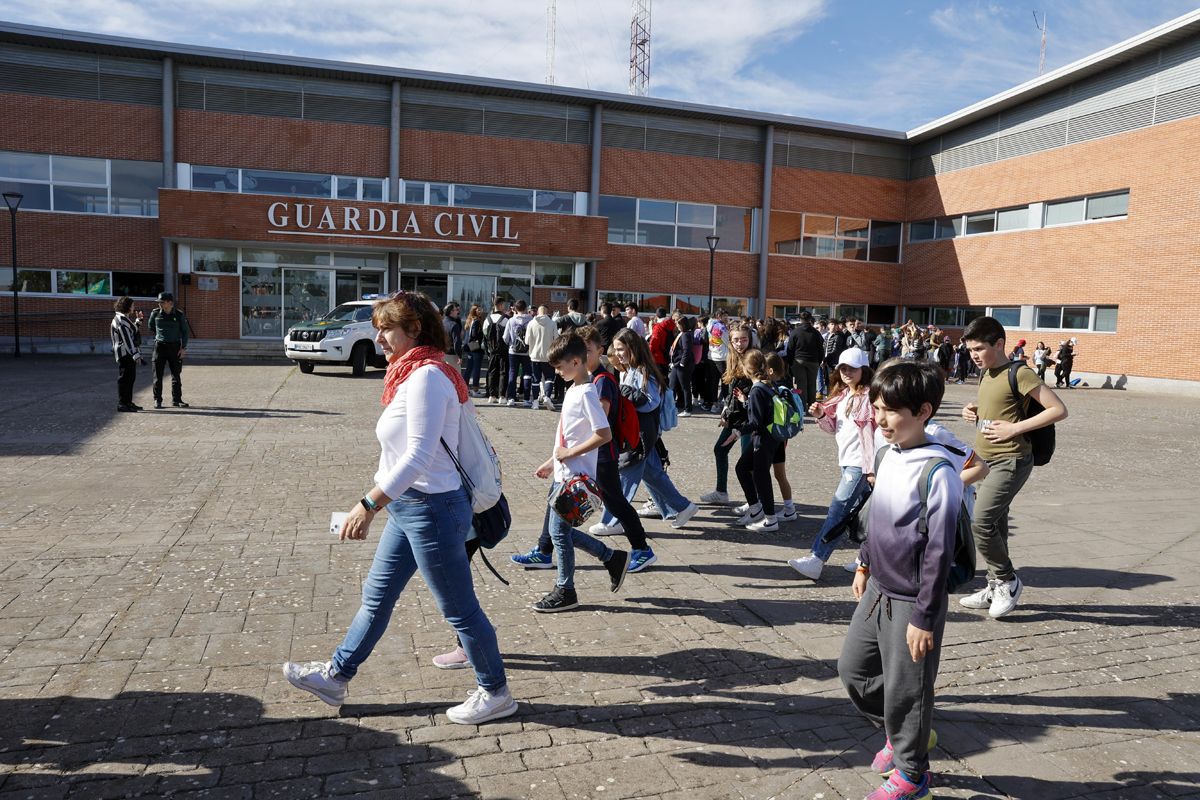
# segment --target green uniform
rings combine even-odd
[[[151,312],[148,322],[148,329],[156,342],[178,343],[181,347],[186,349],[188,342],[187,322],[183,312],[174,307],[171,312],[167,313],[157,309]]]

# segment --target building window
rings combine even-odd
[[[966,215],[965,226],[965,235],[972,235],[984,233],[990,233],[996,230],[996,211],[989,211],[980,213]]]
[[[533,211],[533,202],[534,190],[455,184],[453,191],[453,206],[460,207],[529,212]]]
[[[162,165],[158,162],[152,162],[43,155],[0,151],[0,191],[22,193],[21,210],[95,214],[113,214],[137,216],[156,216],[158,211],[158,190],[162,176]]]
[[[1029,227],[1029,210],[1027,205],[1015,208],[1003,209],[997,211],[996,231],[1009,231],[1025,229]]]
[[[930,241],[934,239],[936,230],[935,221],[931,219],[909,223],[909,241],[913,242]]]
[[[1044,223],[1047,227],[1056,225],[1071,224],[1094,220],[1123,218],[1127,216],[1129,195],[1128,189],[1120,192],[1049,202],[1045,204]]]
[[[862,305],[848,304],[843,304],[836,306],[835,315],[838,319],[844,318],[848,319],[852,317],[856,319],[862,319],[866,313],[866,306]]]
[[[192,268],[194,272],[201,273],[234,274],[238,273],[238,251],[233,248],[205,247],[192,247]]]
[[[195,190],[352,200],[387,201],[386,179],[324,174],[195,165],[190,165],[191,188]]]
[[[1117,318],[1118,306],[1098,306],[1095,311],[1095,321],[1093,329],[1098,332],[1116,332],[1117,328]]]
[[[574,265],[570,264],[539,263],[534,264],[534,284],[538,286],[553,287],[574,287]]]
[[[126,296],[142,298],[155,298],[164,288],[163,277],[162,273],[124,272],[114,272],[112,274],[112,295],[117,296]]]
[[[754,252],[756,248],[754,240],[754,210],[747,208],[612,196],[601,196],[599,214],[609,218],[608,243],[636,244],[704,250],[708,249],[707,237],[716,234],[719,238],[716,249],[724,251]]]
[[[899,263],[901,258],[901,234],[903,225],[899,222],[872,220],[870,228],[870,248],[868,260],[873,262],[894,263]]]
[[[17,269],[17,291],[21,293],[53,293],[52,272],[48,270]],[[13,272],[11,267],[0,267],[0,291],[7,292],[13,292],[12,276]]]
[[[1087,198],[1087,219],[1091,220],[1115,218],[1127,216],[1129,195],[1127,191],[1115,194],[1091,197]]]
[[[1065,330],[1070,331],[1089,330],[1091,326],[1091,307],[1085,306],[1038,306],[1036,310],[1036,328],[1040,330]]]
[[[573,214],[575,209],[575,196],[574,192],[534,189],[413,181],[404,181],[402,190],[405,203],[419,205],[437,205],[467,208],[561,214]]]
[[[960,215],[953,217],[943,217],[935,220],[936,228],[936,239],[951,239],[962,235],[963,229],[963,219]]]
[[[995,319],[1003,326],[1007,328],[1018,328],[1020,325],[1021,307],[993,307],[989,309],[989,315]]]
[[[110,295],[110,276],[109,272],[55,271],[57,293],[64,294]]]
[[[1057,225],[1078,223],[1084,221],[1085,215],[1086,198],[1046,203],[1043,222],[1047,227]]]
[[[893,325],[896,321],[897,306],[893,305],[869,305],[867,310],[866,321],[868,325]]]

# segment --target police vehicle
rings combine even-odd
[[[302,373],[308,374],[313,372],[317,364],[350,366],[355,377],[364,375],[368,366],[387,368],[387,363],[381,347],[374,341],[377,333],[371,321],[373,302],[378,295],[365,295],[363,300],[341,304],[319,319],[294,325],[288,331],[284,339],[286,357],[296,362]]]

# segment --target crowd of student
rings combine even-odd
[[[853,704],[886,733],[872,766],[886,780],[867,800],[929,798],[933,697],[950,589],[974,578],[976,547],[988,570],[985,588],[959,598],[960,605],[1004,618],[1016,608],[1023,589],[1008,549],[1008,508],[1045,452],[1034,449],[1036,433],[1067,417],[1064,404],[1006,344],[1004,328],[990,316],[974,320],[954,345],[944,333],[912,325],[869,331],[860,319],[815,322],[805,313],[792,329],[774,320],[731,322],[723,311],[696,319],[659,309],[648,327],[632,307],[582,315],[574,302],[561,317],[498,301],[487,316],[474,306],[461,323],[455,307],[438,310],[421,294],[401,292],[376,304],[374,320],[390,363],[377,432],[382,452],[374,486],[348,513],[341,538],[364,539],[375,514],[386,506],[389,518],[363,589],[362,605],[330,661],[285,664],[287,680],[334,706],[344,702],[348,683],[383,634],[400,591],[418,569],[459,640],[453,651],[433,658],[439,668],[473,668],[478,689],[447,714],[453,722],[477,724],[515,714],[496,635],[475,595],[468,563],[476,548],[469,497],[455,453],[470,392],[490,402],[560,410],[548,457],[534,473],[549,483],[540,541],[511,561],[528,569],[554,570],[552,588],[531,607],[538,613],[564,612],[580,605],[574,579],[576,548],[604,564],[610,591],[657,562],[642,519],[660,517],[679,530],[693,524],[701,505],[730,505],[729,456],[738,448],[734,472],[744,500],[733,523],[752,532],[770,532],[797,516],[785,466],[789,441],[806,411],[837,445],[838,475],[829,511],[807,554],[787,562],[801,575],[815,582],[839,545],[851,537],[859,546],[850,569],[857,604],[837,668]],[[679,417],[699,410],[719,414],[713,447],[714,489],[692,501],[671,481],[667,440]],[[973,443],[964,443],[933,421],[949,379],[965,380],[968,361],[980,375],[978,398],[965,406],[962,417],[978,427]],[[601,504],[606,512],[586,533],[578,527]],[[631,504],[643,483],[651,500],[638,510]],[[623,535],[629,550],[609,546],[603,538]]]

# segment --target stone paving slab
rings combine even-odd
[[[112,401],[114,370],[103,358],[40,357],[0,365],[0,714],[0,798],[177,797],[181,798],[356,797],[401,798],[859,798],[876,784],[867,768],[881,736],[854,714],[836,677],[836,661],[851,611],[850,576],[834,569],[817,585],[796,578],[784,561],[811,544],[836,480],[833,442],[813,425],[789,447],[789,472],[802,518],[770,536],[732,529],[728,510],[707,507],[685,531],[648,523],[659,563],[611,595],[602,569],[583,556],[577,580],[584,607],[567,615],[533,615],[527,606],[551,586],[552,573],[511,569],[506,556],[531,546],[540,528],[546,485],[531,475],[548,450],[554,422],[551,412],[482,407],[486,427],[501,453],[515,527],[492,557],[512,586],[477,570],[477,591],[498,631],[521,714],[480,728],[452,725],[443,712],[473,688],[469,672],[435,670],[428,659],[452,645],[452,636],[419,578],[404,592],[388,632],[338,712],[290,688],[279,672],[280,661],[326,658],[353,615],[375,541],[338,544],[325,532],[329,511],[347,508],[369,484],[379,454],[373,433],[382,373],[355,380],[341,369],[306,375],[279,365],[192,364],[184,373],[190,409],[117,415]],[[1066,395],[1071,412],[1052,465],[1038,470],[1014,507],[1013,549],[1027,587],[1020,610],[1000,623],[958,608],[950,614],[935,711],[937,796],[965,798],[1200,798],[1200,605],[1200,519],[1190,482],[1200,400],[1084,389]],[[697,415],[668,436],[674,481],[693,497],[711,488],[714,420]],[[955,416],[974,389],[952,385],[941,417],[962,436],[970,429]],[[150,406],[144,373],[136,397]]]

